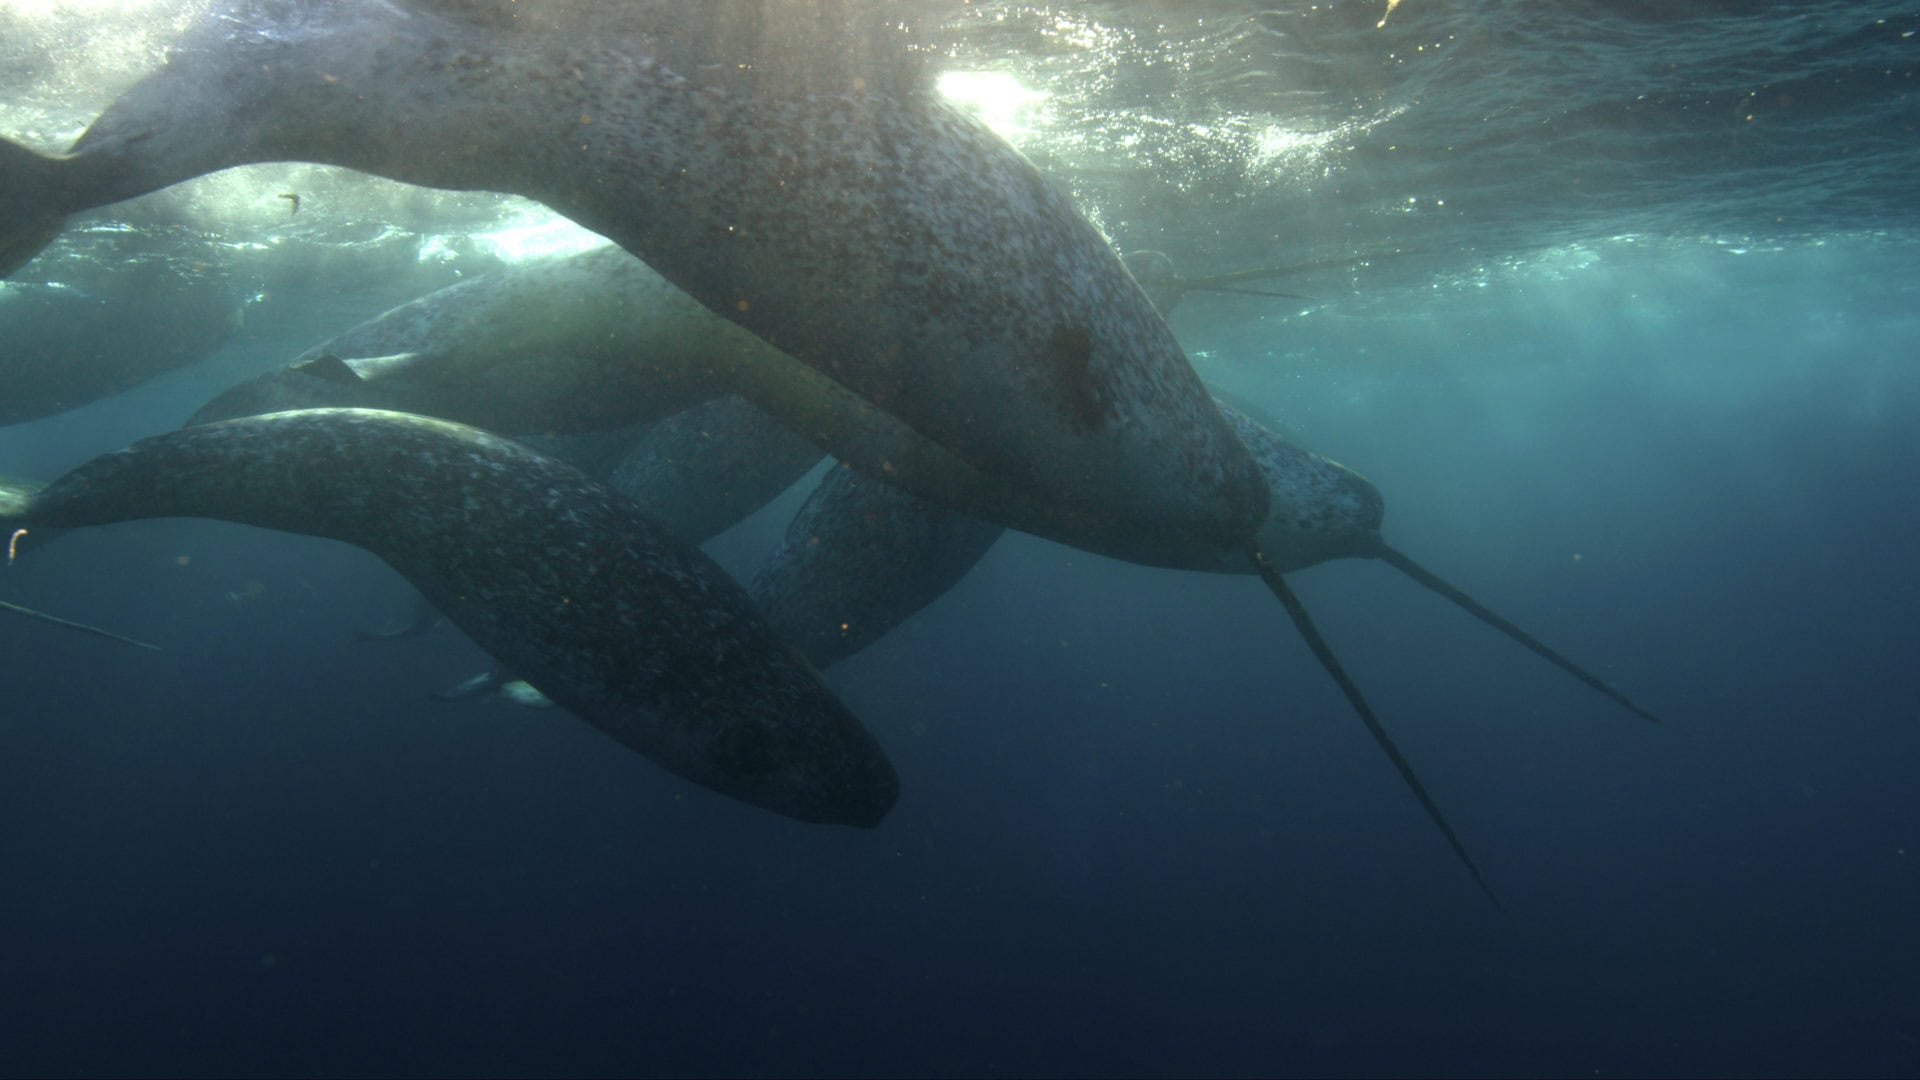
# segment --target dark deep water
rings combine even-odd
[[[1021,146],[1074,190],[1123,248],[1162,247],[1190,274],[1339,259],[1341,266],[1275,282],[1312,302],[1194,294],[1169,320],[1206,377],[1268,408],[1302,441],[1366,473],[1387,496],[1389,539],[1668,716],[1665,729],[1642,723],[1375,563],[1338,562],[1296,575],[1298,588],[1503,897],[1496,910],[1461,871],[1266,593],[1254,581],[1144,569],[1013,535],[941,602],[829,676],[899,766],[903,799],[875,832],[800,825],[693,788],[559,713],[425,698],[485,662],[457,631],[363,645],[349,631],[402,616],[410,593],[377,559],[337,544],[198,521],[135,522],[80,534],[0,572],[0,597],[161,642],[154,655],[0,619],[0,1074],[986,1074],[1911,1075],[1920,1071],[1919,586],[1912,571],[1920,398],[1919,12],[1893,4],[1402,4],[1378,30],[1381,3],[988,5],[939,26],[943,65],[1007,72],[1054,95],[1025,115]],[[247,315],[214,356],[89,407],[0,430],[0,473],[40,478],[174,424],[220,387],[491,259],[465,238],[499,224],[485,199],[361,193],[363,221],[313,198],[303,213],[213,184],[102,211],[22,277],[82,283],[109,319],[120,260],[178,257]],[[101,45],[114,33],[170,34],[169,6],[0,11],[0,129],[56,147],[112,96],[61,67],[142,65]],[[729,567],[751,567],[796,504],[791,494],[713,546]],[[301,170],[302,190],[359,192]]]

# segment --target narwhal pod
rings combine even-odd
[[[749,589],[771,623],[815,664],[826,668],[874,643],[958,583],[999,538],[1004,528],[926,501],[842,464],[827,474],[790,521],[783,540],[756,569]],[[1362,475],[1290,443],[1224,402],[1220,407],[1255,457],[1274,494],[1259,543],[1281,572],[1300,570],[1335,558],[1374,557],[1382,545],[1383,497]],[[1253,573],[1251,564],[1226,564],[1217,569]]]
[[[589,31],[542,5],[393,1],[248,5],[243,18],[220,11],[187,33],[159,68],[121,94],[62,155],[0,141],[0,273],[10,272],[58,230],[64,217],[238,164],[285,159],[337,165],[430,186],[530,196],[634,253],[700,302],[914,431],[1000,489],[1009,524],[1079,546],[1177,566],[1193,546],[1243,553],[1267,510],[1256,466],[1212,404],[1172,335],[1107,242],[1068,197],[1004,140],[940,96],[890,5],[702,4],[586,5],[602,15]]]
[[[897,776],[878,743],[756,612],[749,598],[716,564],[648,518],[635,503],[516,443],[445,421],[373,410],[327,409],[274,414],[180,430],[92,459],[35,493],[7,492],[0,500],[0,526],[89,526],[147,517],[205,517],[339,540],[369,550],[389,563],[483,648],[573,713],[680,776],[730,796],[804,821],[873,826],[897,799]]]
[[[783,539],[756,568],[748,590],[774,628],[814,664],[825,669],[875,643],[956,585],[997,541],[1004,527],[937,505],[843,464],[827,472],[786,527]],[[702,540],[749,512],[787,483],[787,472],[767,484],[754,485],[764,462],[736,476],[735,444],[776,462],[777,426],[738,399],[722,398],[674,418],[639,443],[615,474],[613,486],[655,511],[654,493],[665,494],[663,519],[692,541]],[[1276,496],[1261,534],[1261,544],[1282,572],[1292,572],[1335,558],[1375,557],[1380,548],[1384,500],[1364,476],[1293,444],[1224,402],[1220,406],[1253,453]],[[664,448],[655,435],[670,428],[679,433]],[[1229,563],[1216,569],[1252,573],[1251,565]],[[687,533],[698,522],[717,527]],[[705,410],[730,402],[718,416]]]
[[[398,306],[304,352],[289,365],[232,387],[201,406],[188,423],[299,408],[358,407],[421,413],[513,435],[603,430],[612,424],[655,423],[609,480],[687,538],[705,540],[752,511],[813,465],[822,446],[858,469],[966,517],[1015,527],[1030,518],[1015,490],[981,474],[918,432],[705,309],[628,254],[612,246],[560,257],[530,260]],[[1355,553],[1353,520],[1368,537],[1377,534],[1380,496],[1358,476],[1228,411],[1230,428],[1252,452],[1270,498],[1257,536],[1260,548],[1284,571]],[[1248,553],[1207,543],[1176,544],[1166,535],[1112,528],[1096,551],[1144,563],[1214,571],[1253,572]],[[921,526],[937,515],[902,500],[878,507],[891,493],[871,489],[833,494],[856,505],[848,512],[902,527],[901,545],[941,541]],[[815,549],[788,553],[805,561],[829,556]],[[922,566],[948,558],[936,550]],[[897,565],[914,563],[909,550]]]

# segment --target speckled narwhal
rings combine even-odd
[[[186,428],[90,460],[38,491],[0,491],[0,527],[79,527],[150,517],[205,517],[335,539],[369,550],[390,564],[484,649],[571,712],[668,770],[716,791],[803,821],[873,826],[897,799],[898,778],[878,743],[823,684],[812,667],[780,640],[725,571],[624,499],[569,467],[511,441],[444,421],[375,410],[327,409],[282,413]]]

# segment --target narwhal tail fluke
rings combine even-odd
[[[1304,606],[1262,552],[1253,551],[1253,560],[1261,578],[1280,601],[1311,650],[1345,695],[1380,748],[1388,758],[1441,833],[1456,856],[1486,895],[1499,907],[1500,901],[1433,798],[1385,730],[1358,687],[1348,675],[1308,614]]]
[[[1383,543],[1379,547],[1377,556],[1397,568],[1418,583],[1442,596],[1632,712],[1654,723],[1665,723],[1658,716],[1637,703],[1609,684],[1483,605],[1461,590],[1432,573],[1401,552]]]
[[[0,609],[44,621],[67,628],[102,637],[128,645],[160,652],[159,646],[93,626],[65,619],[5,601],[0,601]]]
[[[56,190],[60,160],[0,138],[0,278],[7,277],[30,260],[60,233],[64,225],[64,214],[47,211]]]

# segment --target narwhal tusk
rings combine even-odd
[[[52,623],[61,626],[110,639],[125,644],[156,651],[161,651],[159,646],[93,626],[65,619],[29,608],[0,600],[0,609]]]
[[[1486,895],[1499,907],[1500,902],[1465,847],[1409,763],[1386,732],[1357,686],[1347,674],[1300,601],[1261,551],[1256,547],[1252,552],[1253,561],[1261,578],[1281,602],[1309,647],[1345,695],[1380,748],[1386,755],[1442,834],[1456,856]]]
[[[1464,592],[1421,566],[1400,551],[1382,543],[1376,552],[1377,556],[1400,570],[1418,583],[1450,600],[1460,607],[1636,714],[1654,723],[1664,723],[1660,718],[1607,683],[1480,603]]]
[[[1208,291],[1217,293],[1272,298],[1291,299],[1315,303],[1319,302],[1316,298],[1302,294],[1281,291],[1267,290],[1221,285],[1197,284],[1181,282],[1188,291]]]

